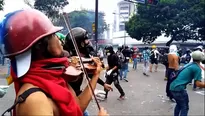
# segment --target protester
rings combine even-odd
[[[201,61],[200,66],[202,74],[202,78],[204,79],[205,78],[204,75],[205,70],[203,69],[205,68],[204,63],[203,65]],[[197,47],[192,50],[195,51],[199,51],[203,52],[203,47],[201,46],[197,46]],[[197,87],[195,82],[193,82],[193,90],[196,91],[197,89]],[[190,62],[193,62],[193,58],[191,58]],[[192,53],[191,52],[191,54],[192,54]],[[190,81],[190,83],[191,83],[191,82]]]
[[[145,49],[144,49],[142,54],[143,58],[143,75],[148,76],[150,76],[146,73],[148,73],[149,62],[150,58],[150,52],[148,48],[149,47],[145,47]]]
[[[170,85],[170,90],[173,96],[176,101],[176,106],[174,112],[174,116],[186,116],[188,115],[189,107],[189,97],[186,90],[186,87],[190,81],[191,82],[194,79],[197,87],[205,88],[205,83],[201,82],[202,78],[200,66],[200,62],[205,58],[204,54],[200,51],[194,51],[192,54],[193,62],[184,66],[183,70],[181,70],[176,78]]]
[[[84,58],[90,58],[89,54],[90,55],[95,55],[95,53],[94,49],[90,43],[89,39],[87,35],[87,31],[84,29],[80,27],[74,27],[76,28],[72,28],[72,30],[71,30],[76,41],[80,52],[81,56],[84,56]],[[78,55],[77,54],[72,41],[70,37],[69,32],[62,41],[65,41],[64,48],[69,54],[72,54],[73,55],[68,57],[70,57]],[[83,77],[74,82],[69,82],[69,83],[75,92],[78,97],[82,92],[82,90],[81,86],[83,81]],[[104,81],[99,78],[97,82],[98,84],[102,85],[105,89],[109,91],[112,90],[112,87],[104,82]],[[88,111],[85,111],[84,114],[84,116],[88,116],[89,115]],[[93,74],[88,74],[89,78],[92,78],[93,76]],[[80,75],[83,76],[85,75]]]
[[[125,61],[125,58],[122,52],[123,47],[122,49],[122,47],[118,47],[118,51],[117,49],[116,54],[117,55],[122,64],[123,65]],[[118,68],[119,72],[120,80],[124,79],[123,78],[122,76],[124,76],[122,74],[124,69],[123,68],[125,67],[120,67],[122,68]]]
[[[164,80],[166,81],[168,78],[168,59],[169,47],[168,49],[167,47],[163,49],[161,55],[161,62],[165,67],[165,76]]]
[[[155,63],[155,72],[157,72],[158,65],[158,61],[159,55],[161,55],[157,49],[156,45],[152,45],[152,50],[150,56],[150,72],[152,72],[153,63],[154,65]]]
[[[137,70],[137,54],[138,56],[137,52],[137,48],[133,48],[133,52],[132,56],[133,62],[133,69],[136,70]]]
[[[55,27],[48,18],[41,12],[37,10],[31,9],[26,10],[21,10],[10,13],[6,15],[4,19],[1,23],[1,33],[0,37],[1,41],[5,44],[5,56],[11,60],[11,74],[14,82],[16,94],[16,102],[12,108],[14,108],[14,115],[62,115],[83,116],[82,112],[86,109],[92,97],[89,87],[86,87],[80,96],[77,97],[70,86],[65,82],[76,80],[76,78],[72,78],[66,74],[66,70],[69,66],[68,58],[64,56],[63,48],[58,38],[55,33],[61,30],[61,27]],[[99,77],[101,70],[101,63],[99,59],[93,57],[93,60],[97,65],[94,75],[90,82],[91,86],[95,89],[97,81]],[[103,115],[102,111],[106,114],[102,107],[98,115]]]
[[[188,48],[183,56],[182,54],[181,60],[182,58],[181,62],[185,63],[183,64],[188,64],[190,62],[191,58],[191,50],[189,49]]]
[[[166,90],[167,98],[168,96],[170,100],[173,101],[173,97],[169,89],[171,81],[170,77],[171,73],[178,70],[179,66],[179,56],[177,54],[177,46],[175,45],[171,45],[169,49],[168,59],[168,63],[167,78],[168,78],[166,86]]]
[[[95,55],[95,53],[94,49],[90,43],[91,42],[87,39],[89,39],[87,35],[87,31],[84,29],[80,27],[76,27],[71,30],[74,36],[78,46],[80,54],[82,54],[80,55],[85,57],[83,58],[90,58],[89,54],[90,55]],[[68,33],[67,35],[64,41],[65,41],[64,47],[64,51],[65,50],[69,52],[69,54],[73,54],[70,56],[77,56],[77,54],[72,41]],[[81,87],[83,80],[83,78],[80,78],[78,81],[74,82],[69,82],[69,83],[76,93],[76,95],[80,95],[81,91],[82,93]],[[106,89],[108,90],[112,90],[112,87],[104,82],[103,80],[99,78],[97,82],[101,85]],[[92,78],[93,76],[93,74],[88,74],[89,78]]]
[[[128,67],[130,56],[131,58],[131,54],[128,46],[126,45],[121,48],[125,48],[123,49],[122,50],[122,54],[124,55],[125,59],[124,64],[123,62],[122,70],[120,72],[120,77],[124,77],[122,78],[127,82],[128,82],[127,78],[127,74],[129,71],[129,67]]]
[[[119,59],[117,55],[114,51],[112,46],[107,46],[106,49],[107,52],[106,53],[108,57],[107,58],[108,65],[106,75],[106,83],[108,84],[112,84],[114,82],[115,87],[117,88],[120,94],[119,100],[123,100],[125,98],[125,94],[121,86],[120,85],[118,77],[119,73],[118,71],[119,65]],[[105,97],[106,99],[108,95],[108,91],[106,90],[105,90],[106,91],[106,95]]]

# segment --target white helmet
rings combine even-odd
[[[192,52],[192,56],[193,60],[196,60],[201,61],[205,59],[205,54],[202,52],[197,50],[197,51]]]
[[[169,48],[169,52],[171,53],[175,52],[173,53],[177,52],[177,46],[175,45],[171,45]]]

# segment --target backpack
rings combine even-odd
[[[117,52],[116,54],[118,59],[118,69],[121,69],[123,65],[124,61],[125,63],[125,58],[123,54],[121,52]]]
[[[122,61],[123,61],[123,63],[126,63],[129,62],[129,59],[130,59],[130,51],[126,49],[124,49],[121,51],[121,57],[123,57]],[[123,55],[123,56],[122,56]]]
[[[152,50],[150,55],[150,59],[154,59],[155,57],[154,51]]]
[[[170,75],[170,83],[172,83],[177,77],[180,73],[182,71],[186,68],[192,65],[192,64],[196,64],[192,62],[193,63],[190,63],[184,66],[178,70],[177,71],[173,71]]]

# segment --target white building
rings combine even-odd
[[[125,29],[125,22],[129,21],[129,19],[133,13],[136,13],[136,5],[133,3],[128,2],[123,0],[120,0],[117,4],[117,9],[113,12],[114,18],[113,24],[110,26],[113,26],[109,28],[111,28],[110,31],[112,31],[111,34],[112,36],[110,37],[114,40],[112,40],[113,44],[129,44],[125,42],[127,41],[124,41],[125,35],[127,39],[128,38],[131,38],[127,35],[129,34],[126,34]]]
[[[125,25],[125,21],[126,23],[129,19],[131,15],[132,14],[134,13],[136,8],[135,5],[135,4],[122,0],[120,1],[119,1],[117,5],[117,9],[114,13],[114,29],[113,27],[114,32],[122,31],[126,30],[124,29]]]

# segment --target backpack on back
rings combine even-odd
[[[123,65],[124,61],[125,63],[125,58],[123,54],[121,52],[117,52],[116,54],[118,59],[118,68],[121,69]]]
[[[155,57],[154,51],[152,50],[150,54],[150,59],[154,59]]]

